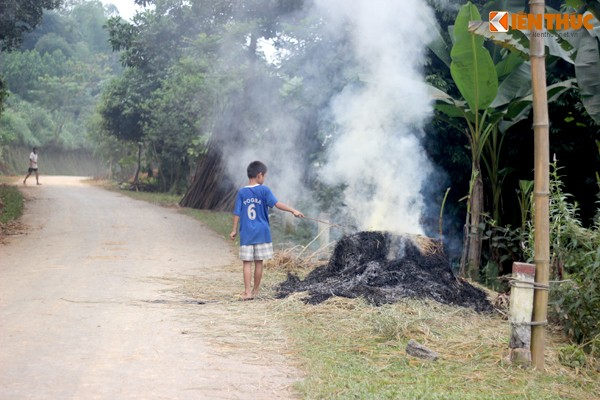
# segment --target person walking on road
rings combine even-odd
[[[37,186],[38,185],[42,185],[39,183],[38,166],[38,159],[37,148],[33,147],[31,154],[30,152],[29,161],[29,167],[28,172],[25,178],[24,179],[23,184],[26,184],[26,182],[29,177],[32,173],[35,173],[36,181]]]

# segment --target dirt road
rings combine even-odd
[[[266,301],[240,302],[234,296],[241,291],[241,270],[230,245],[196,221],[173,210],[155,206],[88,185],[73,177],[43,177],[41,186],[32,185],[22,186],[28,200],[24,219],[28,234],[10,238],[0,246],[0,399],[280,399],[293,397],[290,385],[299,377],[286,355],[285,339],[269,315]],[[205,291],[205,304],[196,304],[179,289],[193,281]]]

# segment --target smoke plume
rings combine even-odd
[[[424,207],[421,188],[432,169],[419,140],[424,122],[430,117],[432,109],[423,80],[421,69],[425,50],[435,22],[431,11],[424,0],[412,0],[402,1],[390,0],[373,2],[368,0],[316,0],[315,10],[327,20],[331,33],[344,32],[350,35],[354,54],[360,70],[360,84],[345,87],[331,102],[331,111],[339,128],[329,153],[328,162],[321,174],[322,179],[330,183],[345,182],[348,186],[345,192],[345,201],[361,229],[381,229],[399,232],[422,233],[420,220]]]
[[[420,142],[423,125],[431,115],[432,109],[422,74],[426,45],[433,36],[434,17],[425,0],[314,0],[309,9],[304,10],[307,21],[321,21],[323,40],[348,44],[350,63],[340,65],[339,75],[351,77],[349,83],[331,97],[332,85],[317,71],[326,54],[314,54],[313,59],[305,62],[305,71],[298,71],[306,90],[318,91],[319,86],[328,97],[322,111],[333,126],[327,150],[327,160],[318,169],[318,178],[331,185],[346,184],[343,201],[360,229],[377,229],[411,233],[422,233],[421,220],[425,208],[421,189],[432,169]],[[247,134],[248,140],[244,146],[225,149],[231,176],[240,177],[249,162],[259,158],[271,168],[267,182],[281,201],[295,204],[303,190],[303,174],[308,170],[301,146],[302,122],[295,120],[282,104],[273,104],[265,94],[280,90],[259,84],[248,95],[247,105],[254,104],[257,120],[268,121],[262,131]]]

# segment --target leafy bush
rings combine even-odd
[[[585,366],[587,361],[586,356],[584,352],[579,346],[573,345],[568,345],[558,349],[558,354],[559,362],[563,365],[573,368],[581,368]]]
[[[23,197],[16,187],[3,184],[0,184],[0,224],[8,222],[18,218],[22,215],[23,209]]]
[[[565,279],[551,285],[550,298],[550,316],[559,322],[564,328],[568,336],[578,343],[590,343],[600,336],[600,327],[598,323],[600,316],[600,219],[597,217],[592,227],[584,228],[578,218],[578,212],[577,203],[570,203],[570,194],[564,193],[557,166],[553,163],[551,172],[550,193],[550,244],[552,276]],[[533,232],[531,229],[529,237],[529,253],[533,252]]]

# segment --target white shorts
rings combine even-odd
[[[239,251],[239,258],[244,261],[249,261],[271,259],[273,256],[273,248],[272,243],[263,243],[251,245],[241,245]]]

